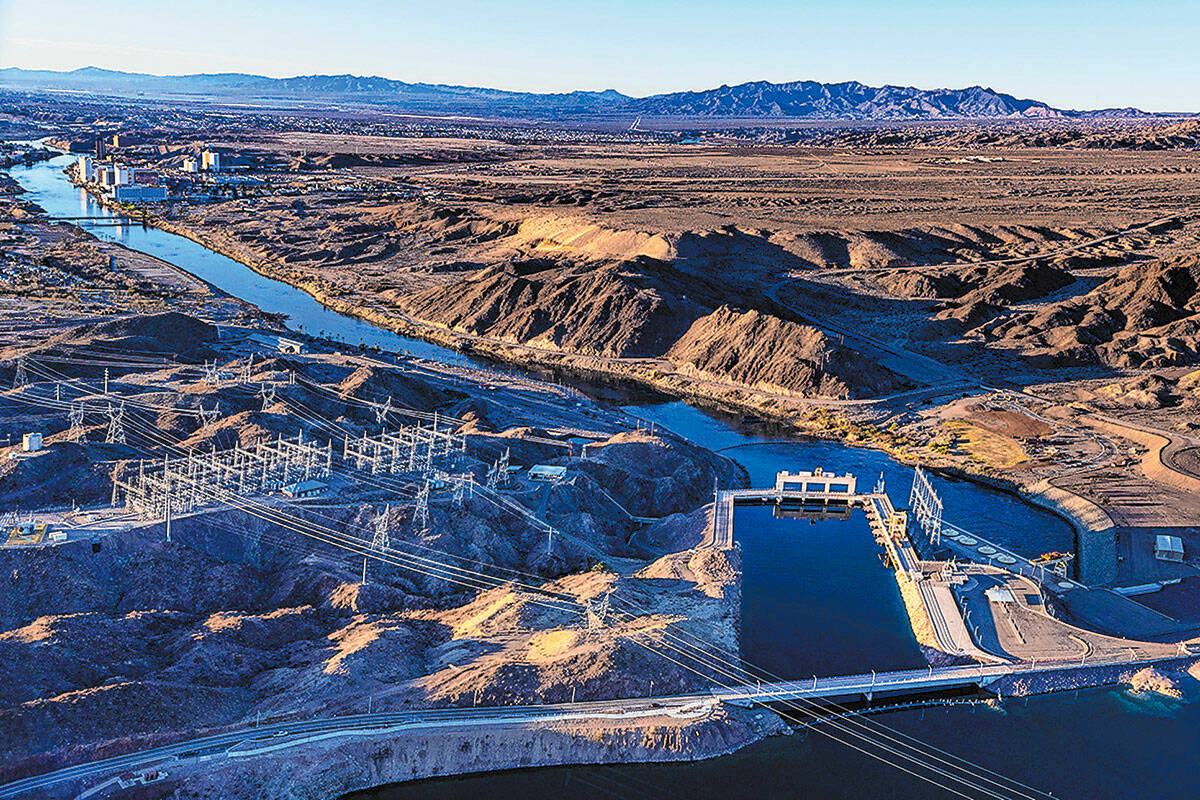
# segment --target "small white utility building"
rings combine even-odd
[[[283,487],[282,492],[285,496],[295,498],[304,498],[317,497],[323,495],[328,489],[328,484],[323,481],[315,479],[308,479]]]
[[[529,476],[532,480],[550,482],[559,482],[565,479],[567,471],[565,466],[537,464],[529,468]]]
[[[1180,537],[1160,534],[1156,536],[1154,548],[1154,552],[1155,558],[1163,561],[1182,562],[1184,558],[1184,546]]]

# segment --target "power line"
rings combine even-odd
[[[319,530],[293,517],[291,522],[288,521],[288,515],[253,502],[244,500],[234,497],[229,501],[235,506],[266,519],[274,520],[276,524],[302,532],[308,535],[316,534],[318,539],[337,546],[345,547],[349,546],[343,537],[334,534],[323,528]],[[467,573],[458,567],[449,567],[438,562],[425,559],[415,562],[411,561],[411,556],[392,551],[385,554],[381,553],[374,555],[386,556],[387,560],[401,559],[401,564],[407,568],[426,573],[439,578],[462,582]],[[477,572],[473,574],[484,579],[484,583],[477,583],[478,578],[473,578],[468,582],[477,589],[489,588],[500,584],[495,579]],[[135,426],[149,439],[162,441],[164,438],[162,432],[135,422]],[[690,651],[680,647],[659,642],[660,647],[665,647],[673,652],[680,653],[682,657]],[[228,496],[228,493],[218,487],[205,487],[205,490],[214,496]],[[705,675],[707,679],[720,684],[720,680],[713,679],[711,670],[713,665],[709,664],[709,673],[702,673],[693,668],[690,670],[699,675]],[[526,589],[534,592],[536,597],[545,597],[548,593],[535,587],[525,587]],[[904,755],[909,761],[927,766],[919,757]],[[427,514],[428,492],[428,483],[422,488],[425,495]],[[661,656],[670,660],[675,660],[658,650],[651,649],[651,652],[656,652]],[[926,776],[920,776],[940,786],[944,786],[940,782],[931,779]],[[911,771],[901,765],[888,761],[895,766],[906,771]],[[739,678],[744,672],[744,668],[737,666]],[[841,732],[842,728],[837,727],[842,723],[831,723],[830,724]],[[875,754],[870,754],[874,757],[879,757],[886,761],[888,757]],[[358,540],[359,543],[352,547],[363,548],[362,540]],[[984,792],[991,796],[1003,796],[992,792]],[[944,771],[935,770],[935,774],[943,774]],[[176,446],[167,441],[168,448]],[[950,789],[958,795],[963,793]],[[424,567],[416,565],[420,563],[424,563]],[[577,606],[579,601],[571,601]],[[120,411],[123,417],[123,405]],[[861,749],[853,745],[849,744],[856,749]],[[367,548],[370,552],[375,548]],[[885,750],[885,752],[893,752],[893,750]],[[706,658],[712,657],[705,654]],[[550,593],[552,597],[556,593]],[[823,735],[829,735],[827,731]],[[962,782],[959,778],[954,779]],[[112,414],[110,405],[110,416]]]

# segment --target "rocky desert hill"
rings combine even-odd
[[[797,393],[844,399],[890,394],[911,387],[903,379],[848,348],[839,345],[818,329],[755,311],[740,312],[724,306],[697,320],[666,354],[687,373],[720,381],[728,381],[770,392]]]
[[[1200,255],[1161,261],[1128,265],[1087,294],[993,320],[980,326],[970,334],[994,346],[1018,350],[1027,357],[1049,364],[1101,363],[1116,367],[1149,368],[1194,364],[1200,361]]]
[[[764,296],[764,290],[788,276],[812,270],[881,270],[880,285],[897,296],[945,298],[966,309],[947,323],[947,330],[978,326],[992,315],[991,308],[1045,295],[1073,281],[1062,268],[1043,264],[941,268],[936,265],[1018,256],[1093,238],[1104,230],[1071,226],[950,224],[880,229],[783,224],[770,228],[733,224],[686,228],[597,214],[606,201],[590,195],[584,204],[599,206],[571,212],[525,209],[520,197],[495,190],[506,202],[454,204],[377,199],[353,213],[328,198],[269,198],[250,216],[238,201],[196,209],[188,222],[220,248],[349,311],[364,306],[363,295],[376,299],[372,317],[384,322],[392,315],[460,334],[551,353],[607,358],[668,359],[672,362],[708,379],[744,386],[772,386],[781,392],[828,397],[862,397],[900,387],[900,382],[882,370],[867,370],[848,348],[834,350],[826,337],[814,337]],[[774,345],[769,363],[734,340],[744,330],[711,321],[683,345],[679,344],[697,322],[727,304],[755,311]],[[702,340],[710,353],[702,358],[696,349]]]
[[[548,702],[617,696],[651,673],[665,691],[696,688],[704,680],[638,645],[669,630],[700,624],[726,631],[722,643],[732,646],[737,607],[736,567],[719,553],[672,582],[630,576],[648,561],[698,543],[706,522],[692,511],[710,498],[713,484],[739,485],[746,477],[732,462],[675,438],[629,430],[589,444],[587,460],[570,454],[485,390],[469,398],[460,379],[444,381],[434,369],[405,370],[365,356],[322,353],[232,359],[207,349],[216,328],[187,315],[170,313],[113,319],[65,328],[44,347],[35,341],[7,346],[1,355],[10,380],[16,356],[38,371],[53,364],[71,379],[72,397],[102,362],[125,402],[127,443],[104,443],[102,399],[93,398],[84,422],[90,441],[75,442],[62,409],[37,403],[55,398],[48,384],[0,392],[6,412],[0,432],[12,436],[33,427],[47,433],[43,450],[13,458],[20,446],[0,448],[0,507],[85,504],[70,542],[1,549],[0,662],[23,666],[23,677],[0,689],[0,780],[26,770],[154,743],[274,714],[359,713],[371,697],[376,709],[487,702]],[[133,521],[126,531],[80,535],[111,491],[111,478],[139,469],[140,459],[303,433],[318,441],[379,425],[374,405],[389,396],[410,411],[471,414],[463,429],[468,445],[455,464],[483,481],[487,465],[507,452],[515,465],[563,464],[573,477],[556,485],[514,479],[503,491],[503,505],[475,493],[456,506],[444,489],[431,492],[428,525],[418,525],[404,486],[336,470],[328,496],[316,507],[273,499],[179,515],[167,540],[161,521]],[[578,602],[611,592],[622,607],[620,624],[590,636]],[[392,557],[373,563],[365,584],[355,549],[379,523],[389,530]],[[200,379],[194,363],[160,364],[160,355],[219,358],[219,370],[238,377],[212,383]],[[264,407],[253,386],[291,373],[296,382],[280,381],[275,402]],[[554,526],[553,545],[518,507]],[[188,413],[221,403],[217,420]],[[630,515],[663,518],[658,524],[636,525]]]
[[[403,299],[402,307],[417,317],[469,333],[537,346],[590,354],[621,357],[662,355],[706,308],[685,296],[685,277],[661,262],[642,260],[633,264],[610,264],[596,268],[589,266],[563,267],[551,260],[491,267],[450,285],[427,289]]]
[[[158,525],[109,539],[96,551],[86,540],[46,550],[4,550],[0,560],[14,587],[0,602],[0,656],[5,664],[21,664],[23,677],[0,688],[0,776],[40,763],[105,755],[107,748],[127,749],[244,721],[257,716],[361,712],[372,695],[375,709],[546,701],[622,696],[651,673],[665,690],[682,691],[704,685],[704,679],[652,654],[633,640],[689,623],[686,615],[721,621],[736,614],[736,572],[709,565],[705,573],[674,581],[671,593],[661,592],[662,581],[625,580],[606,572],[583,573],[545,584],[539,592],[506,585],[477,595],[462,591],[434,594],[405,578],[406,570],[375,566],[370,584],[360,584],[357,564],[343,553],[281,534],[269,526],[229,513],[178,522],[169,544]],[[589,636],[575,605],[546,602],[550,596],[588,600],[610,590],[630,612],[609,630]]]
[[[1080,388],[1079,397],[1102,408],[1154,410],[1169,407],[1193,408],[1200,405],[1200,369],[1177,377],[1151,373],[1112,383],[1104,384],[1090,390]]]

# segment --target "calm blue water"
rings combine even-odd
[[[1199,795],[1195,764],[1200,748],[1200,703],[1133,698],[1119,691],[1095,690],[1006,703],[1002,711],[956,707],[887,713],[878,719],[922,740],[1064,798],[1191,798]],[[860,668],[868,660],[904,666],[914,653],[890,575],[883,569],[860,520],[819,522],[757,519],[766,509],[739,510],[737,533],[745,554],[744,621],[747,659],[781,674],[798,676]],[[837,798],[943,798],[951,795],[810,731],[805,736],[779,737],[712,761],[687,764],[549,768],[402,784],[362,794],[359,798],[598,797],[678,797],[693,800],[776,797]],[[310,297],[178,236],[134,227],[94,229],[96,235],[165,259],[266,311],[286,314],[306,331],[452,362],[463,360],[459,353],[402,337],[324,309]],[[912,472],[875,451],[848,448],[837,443],[799,440],[782,442],[737,430],[737,426],[679,402],[655,402],[630,408],[709,449],[722,450],[747,468],[755,486],[770,484],[776,471],[814,468],[853,472],[868,486],[882,471],[892,500],[905,505]],[[1070,528],[1057,517],[1002,493],[971,484],[934,478],[950,519],[1023,552],[1073,548]],[[59,170],[70,160],[65,157],[10,172],[29,191],[28,197],[56,216],[108,216],[66,181]]]
[[[742,549],[743,587],[741,647],[744,660],[780,679],[790,679],[922,667],[926,664],[914,640],[893,573],[879,558],[880,551],[862,510],[855,508],[850,519],[820,519],[776,518],[772,506],[742,506],[735,513],[735,537]]]
[[[879,560],[880,551],[860,510],[849,520],[776,519],[770,507],[738,507],[735,518],[735,537],[743,549],[742,649],[745,661],[784,678],[923,666],[892,572]],[[739,462],[748,472],[752,486],[773,486],[777,471],[824,470],[857,475],[861,489],[871,489],[882,474],[888,494],[898,506],[906,505],[913,472],[878,451],[847,447],[836,442],[816,440],[781,441],[768,435],[747,432],[681,401],[627,407],[629,411]],[[1060,518],[1008,494],[969,483],[932,477],[945,503],[947,517],[998,542],[1013,543],[1018,552],[1074,547],[1074,531]]]
[[[325,308],[310,296],[284,283],[261,276],[243,265],[185,238],[135,224],[126,226],[86,226],[99,239],[122,244],[179,266],[231,295],[252,303],[267,312],[287,315],[289,328],[354,344],[372,345],[391,351],[406,350],[420,357],[456,363],[470,361],[465,356],[449,349],[389,332],[363,321],[343,316]],[[32,166],[12,168],[9,173],[28,191],[23,197],[38,204],[52,216],[69,217],[85,216],[109,222],[117,217],[97,203],[87,192],[70,184],[61,172],[75,157],[61,156]]]
[[[799,471],[819,467],[840,473],[849,472],[858,476],[860,489],[870,490],[882,473],[888,494],[897,507],[907,507],[913,472],[910,467],[895,462],[880,451],[849,447],[833,441],[811,440],[779,441],[779,437],[750,433],[680,401],[630,407],[638,416],[662,425],[680,435],[736,460],[748,470],[753,487],[772,486],[779,470]],[[973,483],[932,475],[931,479],[944,503],[944,517],[967,529],[1012,548],[1020,554],[1037,555],[1050,550],[1076,551],[1074,530],[1059,517],[1010,494]]]

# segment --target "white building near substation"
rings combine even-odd
[[[1155,558],[1163,561],[1182,562],[1184,558],[1184,546],[1181,538],[1177,536],[1165,535],[1156,535],[1154,550]]]

